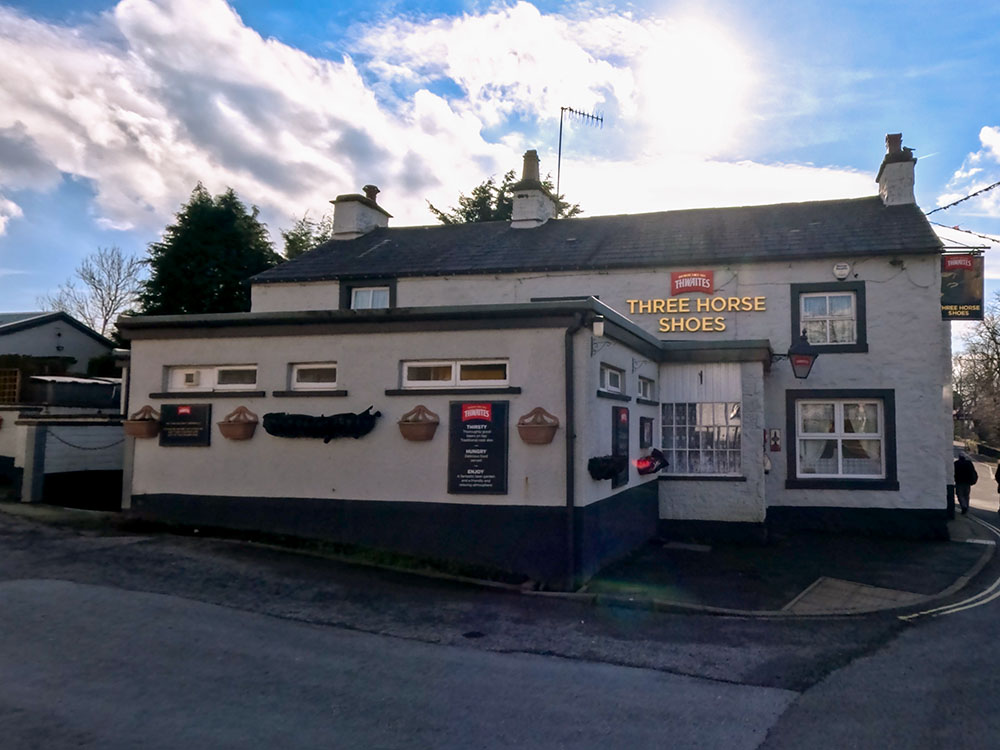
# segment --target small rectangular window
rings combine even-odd
[[[352,290],[351,305],[351,309],[359,310],[368,309],[385,309],[389,308],[390,295],[388,286],[379,286],[377,287],[357,287]]]
[[[638,377],[638,397],[647,400],[654,400],[654,381],[650,379],[642,377]]]
[[[190,391],[239,390],[251,389],[257,385],[257,365],[218,366],[206,365],[189,365],[187,366],[172,366],[165,368],[167,390],[174,392]]]
[[[457,360],[455,361],[430,361],[404,362],[402,369],[403,387],[419,388],[436,387],[478,387],[503,386],[508,384],[508,363],[502,360],[476,361]]]
[[[335,389],[337,384],[337,363],[301,363],[303,364],[292,364],[291,385],[292,390],[306,390]]]
[[[458,385],[502,385],[508,383],[507,362],[478,362],[476,363],[458,363]]]
[[[257,371],[256,367],[221,367],[216,370],[216,386],[221,389],[240,389],[256,385],[257,377]]]
[[[624,393],[624,371],[602,363],[600,371],[600,389],[606,391],[614,393]]]
[[[804,292],[799,295],[799,318],[801,329],[804,330],[810,343],[818,346],[837,345],[848,345],[857,343],[858,337],[856,294],[852,290],[842,292]]]

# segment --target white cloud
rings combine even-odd
[[[979,137],[982,148],[968,155],[960,168],[956,170],[946,187],[946,191],[937,198],[937,205],[942,206],[950,204],[976,192],[1000,180],[1000,126],[985,126],[980,129]],[[964,211],[970,214],[1000,219],[1000,188],[995,188],[961,204]]]
[[[1,194],[0,195],[0,235],[4,234],[6,230],[6,226],[10,219],[21,217],[23,214],[22,209],[15,203]]]
[[[0,188],[47,190],[64,175],[89,180],[96,190],[95,212],[102,227],[161,229],[200,179],[213,193],[231,185],[245,201],[259,205],[274,231],[305,211],[323,213],[329,199],[369,182],[378,184],[395,224],[431,223],[425,199],[444,207],[487,176],[518,167],[524,147],[539,148],[545,171],[555,172],[555,139],[560,105],[606,112],[604,131],[567,123],[563,170],[563,190],[590,214],[873,194],[872,176],[848,170],[730,160],[753,117],[749,103],[763,84],[751,54],[719,23],[691,16],[660,19],[590,9],[567,15],[543,13],[527,2],[454,18],[394,20],[353,29],[353,58],[322,60],[252,31],[223,0],[125,0],[88,26],[67,27],[40,22],[0,5],[0,9]],[[20,210],[3,198],[0,227]]]

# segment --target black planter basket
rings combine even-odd
[[[608,456],[594,457],[589,459],[587,468],[592,478],[596,480],[601,480],[612,479],[624,471],[625,471],[628,465],[628,457],[619,455],[610,455]]]

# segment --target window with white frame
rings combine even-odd
[[[654,392],[655,384],[653,380],[643,377],[638,377],[638,386],[637,397],[648,400],[655,400]]]
[[[371,286],[369,287],[356,287],[351,290],[351,309],[357,310],[378,309],[385,309],[390,307],[390,291],[388,286]]]
[[[796,400],[796,448],[797,454],[796,475],[801,478],[843,478],[880,479],[886,477],[885,424],[883,402],[879,399],[836,399],[806,400]]]
[[[600,367],[600,389],[612,393],[624,394],[624,371],[606,364],[602,363]]]
[[[295,390],[312,390],[335,389],[337,385],[338,370],[336,362],[328,362],[324,363],[298,363],[290,365],[290,389]]]
[[[661,405],[662,449],[669,463],[662,473],[670,475],[740,475],[742,433],[741,404],[737,402],[704,402],[700,403],[666,403]]]
[[[435,360],[433,361],[407,361],[402,363],[402,384],[403,388],[468,387],[466,388],[504,386],[509,384],[507,360]]]
[[[177,366],[168,368],[167,385],[169,391],[244,390],[254,389],[257,382],[257,366],[254,364],[244,365],[207,366],[202,365],[190,366]]]
[[[826,345],[853,344],[857,342],[857,314],[856,295],[852,290],[842,292],[817,292],[803,293],[799,294],[800,316],[800,324],[810,343],[819,346]]]

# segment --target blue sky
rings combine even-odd
[[[333,197],[375,182],[395,225],[434,223],[425,202],[443,207],[488,176],[518,167],[525,148],[538,148],[544,171],[555,172],[560,105],[604,114],[602,130],[568,121],[563,144],[562,189],[590,215],[873,195],[886,132],[900,132],[917,156],[917,203],[929,211],[1000,179],[1000,65],[1000,5],[993,2],[794,2],[783,0],[603,3],[507,2],[265,2],[261,0],[0,0],[0,312],[37,309],[37,297],[56,290],[85,256],[111,244],[141,256],[201,180],[214,193],[232,185],[245,202],[257,205],[280,250],[280,231],[306,212],[318,218]],[[1000,188],[930,218],[987,235],[1000,236]],[[1000,263],[987,254],[987,293],[1000,289]],[[994,244],[970,234],[948,231],[948,243]]]

